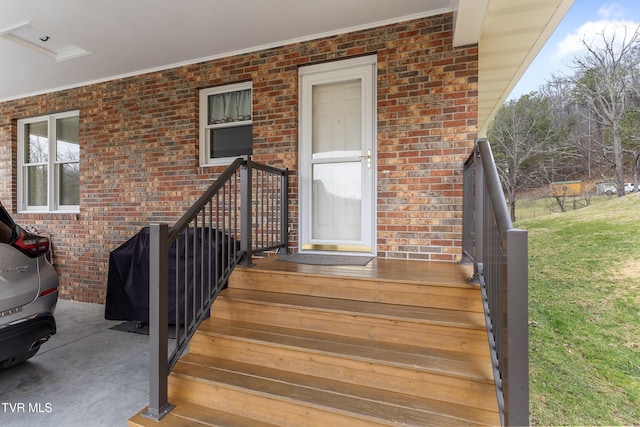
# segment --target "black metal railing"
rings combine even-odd
[[[144,416],[158,420],[174,408],[168,401],[168,376],[202,321],[208,317],[211,305],[223,288],[236,265],[251,265],[252,253],[278,249],[286,250],[288,243],[287,207],[288,203],[287,171],[255,163],[248,157],[236,159],[172,228],[165,224],[150,224],[149,286],[150,378],[150,402]]]
[[[529,425],[528,324],[528,232],[513,227],[489,142],[485,139],[480,139],[464,167],[463,236],[463,262],[472,262],[474,266],[474,280],[480,284],[494,369],[494,375],[502,425]]]

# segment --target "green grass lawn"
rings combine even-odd
[[[609,198],[586,208],[561,214],[547,215],[516,222],[516,226],[529,231],[529,285],[530,403],[532,425],[640,425],[640,194],[631,194],[621,198]]]
[[[521,221],[536,218],[546,217],[547,215],[555,213],[562,213],[559,205],[553,197],[540,197],[530,198],[526,196],[519,198],[516,202],[516,217],[517,221]],[[597,205],[608,202],[618,197],[617,196],[601,195],[592,195],[587,198],[583,197],[567,197],[564,203],[566,212],[582,209],[583,207]]]

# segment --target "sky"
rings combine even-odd
[[[516,99],[522,95],[537,90],[554,75],[572,75],[571,60],[581,53],[582,39],[597,42],[597,34],[609,34],[613,31],[622,34],[625,24],[628,29],[632,31],[640,25],[640,0],[575,0],[575,2],[513,90],[507,99]]]

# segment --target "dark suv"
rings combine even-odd
[[[36,354],[43,343],[56,333],[56,323],[53,315],[58,297],[58,276],[50,261],[50,239],[27,231],[15,223],[0,202],[0,369],[20,364]]]

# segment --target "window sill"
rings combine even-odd
[[[49,220],[57,220],[78,221],[80,218],[80,211],[70,211],[66,210],[64,211],[19,211],[18,214],[21,221],[24,221],[25,219],[32,220],[44,221]]]
[[[28,210],[17,211],[21,215],[79,215],[81,210],[61,209],[62,210],[50,211]]]

